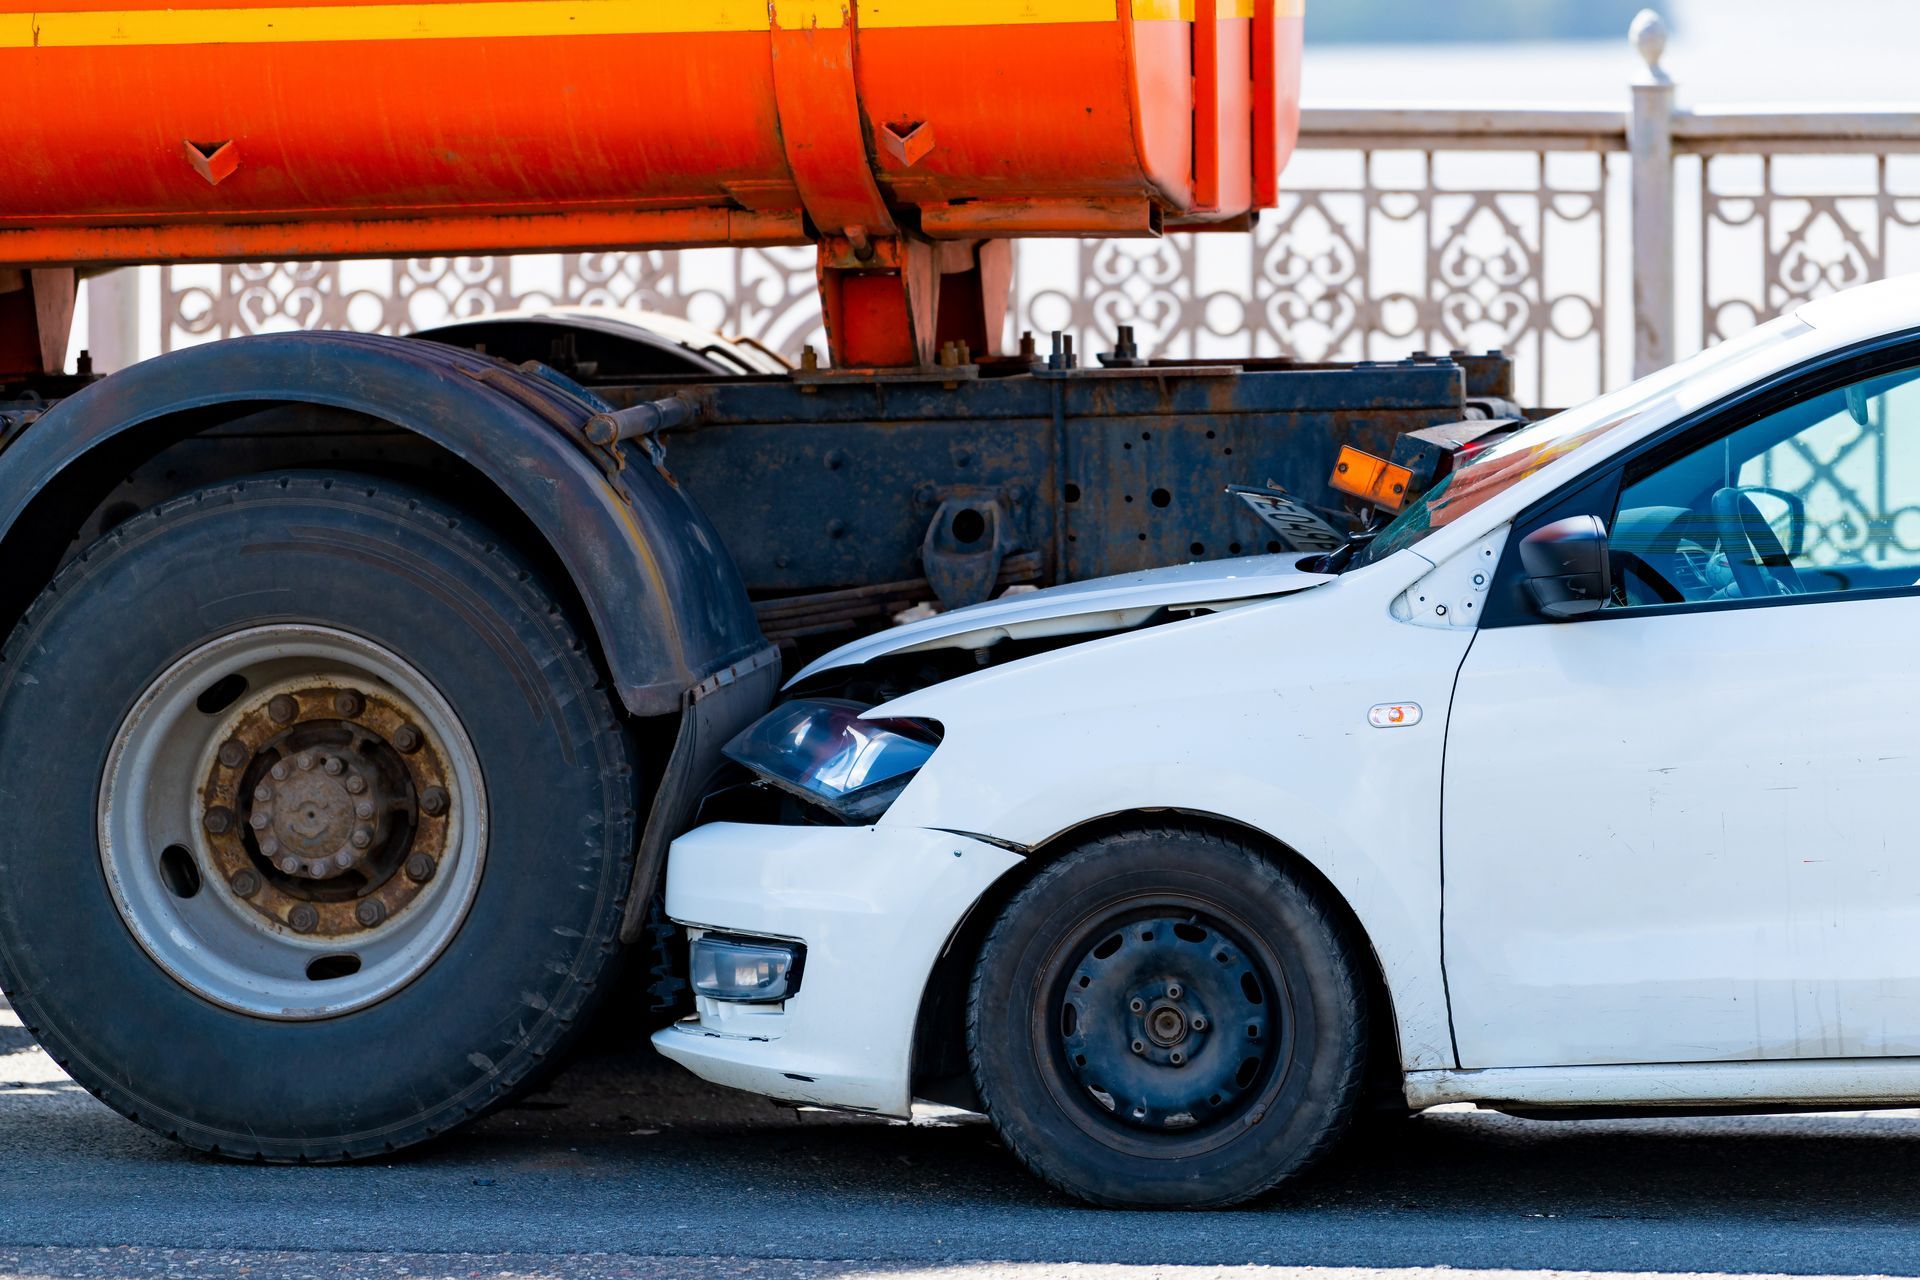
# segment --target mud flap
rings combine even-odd
[[[676,739],[640,841],[635,864],[635,876],[621,929],[621,942],[631,944],[640,940],[648,930],[649,905],[660,888],[669,843],[687,828],[722,761],[721,751],[725,744],[772,705],[780,685],[781,663],[778,648],[770,646],[749,658],[714,674],[688,692]]]

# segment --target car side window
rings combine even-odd
[[[1902,588],[1920,586],[1920,368],[1876,376],[1796,401],[1636,478],[1630,476],[1608,527],[1616,608]]]

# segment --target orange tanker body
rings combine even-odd
[[[41,268],[156,261],[348,257],[820,242],[823,289],[839,363],[923,363],[948,336],[992,345],[1008,236],[1149,235],[1173,225],[1233,225],[1270,203],[1297,125],[1300,0],[415,0],[408,2],[198,0],[189,8],[148,0],[61,0],[31,9],[11,0],[0,13],[0,69],[18,101],[43,105],[16,115],[0,158],[0,265]]]

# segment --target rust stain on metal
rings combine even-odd
[[[298,935],[336,939],[353,939],[403,913],[415,902],[447,856],[456,806],[443,747],[417,727],[413,711],[380,690],[314,685],[278,694],[238,714],[200,789],[201,822],[216,876],[251,910]]]

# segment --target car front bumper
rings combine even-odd
[[[1022,858],[997,846],[945,832],[911,827],[803,827],[717,823],[696,829],[674,842],[668,863],[666,913],[691,931],[798,941],[806,950],[796,993],[779,1004],[738,1004],[696,997],[696,1014],[654,1035],[656,1049],[708,1081],[797,1102],[901,1116],[910,1114],[913,1039],[921,998],[936,962],[965,916],[988,888]]]

